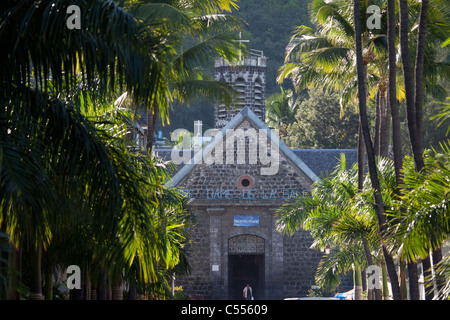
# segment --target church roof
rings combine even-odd
[[[341,154],[344,154],[346,158],[347,168],[349,168],[355,163],[357,163],[357,149],[292,149],[295,155],[303,161],[319,178],[323,178],[328,176],[332,173],[339,162]]]
[[[329,175],[337,164],[341,153],[345,153],[349,166],[356,161],[356,150],[350,149],[291,149],[276,136],[269,129],[250,108],[244,107],[222,130],[223,137],[225,137],[228,129],[232,129],[236,127],[245,119],[249,120],[259,129],[267,129],[268,135],[272,142],[279,146],[279,151],[285,155],[290,161],[294,165],[299,169],[312,181],[314,181],[325,176]],[[223,140],[216,141],[214,140],[205,146],[203,152],[198,152],[202,149],[191,150],[191,164],[179,165],[171,181],[168,182],[167,186],[171,187],[175,186],[195,168],[197,164],[202,163],[203,155],[214,149],[215,145]],[[172,149],[155,149],[154,151],[163,159],[170,160]]]

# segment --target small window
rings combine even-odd
[[[250,184],[250,180],[246,178],[244,179],[243,179],[241,183],[243,185],[241,186],[248,187]]]
[[[254,183],[253,178],[247,175],[239,177],[238,182],[238,187],[243,190],[247,190],[252,188]]]

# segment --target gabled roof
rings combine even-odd
[[[340,160],[342,154],[345,155],[346,159],[347,168],[349,169],[353,164],[357,163],[357,149],[292,149],[296,156],[302,160],[319,178],[323,178],[328,177],[333,173]]]
[[[236,128],[241,122],[247,119],[255,125],[259,129],[265,129],[272,144],[274,144],[279,147],[279,151],[294,165],[306,175],[312,181],[316,181],[318,177],[286,144],[279,139],[279,137],[273,134],[269,127],[267,127],[263,121],[261,121],[257,115],[247,107],[245,107],[224,127],[221,130],[223,139],[215,139],[209,143],[204,147],[203,152],[196,152],[191,159],[191,163],[183,166],[172,178],[167,184],[168,187],[173,187],[178,185],[178,183],[188,176],[195,167],[203,162],[203,156],[214,150],[214,149],[218,143],[222,143],[228,131],[227,130]]]

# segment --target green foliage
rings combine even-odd
[[[435,115],[430,118],[431,119],[439,119],[439,123],[438,125],[440,126],[445,123],[450,119],[450,102],[443,102],[445,103],[441,103],[442,105],[441,109],[441,113]],[[447,136],[450,132],[450,124],[446,132],[446,134]],[[450,99],[450,97],[447,97],[447,101]]]
[[[277,229],[286,234],[291,235],[299,229],[309,230],[314,240],[312,248],[328,249],[329,253],[324,256],[319,265],[316,276],[317,283],[328,290],[336,287],[340,281],[340,275],[346,273],[354,264],[363,267],[367,265],[368,252],[362,249],[366,242],[375,263],[382,257],[375,210],[375,200],[368,175],[365,179],[363,190],[357,191],[357,167],[347,168],[344,157],[331,177],[316,181],[311,195],[285,204],[278,212]],[[403,170],[403,182],[398,192],[393,163],[389,159],[378,158],[377,165],[383,200],[387,214],[387,229],[385,242],[399,258],[411,261],[428,256],[429,251],[440,248],[450,233],[450,208],[449,204],[450,166],[450,147],[443,143],[441,152],[428,150],[425,154],[425,169],[420,172],[415,172],[413,159],[409,156],[405,158]],[[438,280],[441,290],[440,296],[446,299],[449,291],[448,260],[444,259],[439,266],[439,272],[430,281]],[[402,193],[401,198],[397,192]]]
[[[436,267],[435,275],[425,279],[426,283],[426,286],[434,287],[434,282],[436,282],[438,288],[442,288],[438,291],[437,299],[446,300],[450,300],[450,257],[445,257]]]
[[[8,257],[11,251],[11,246],[9,242],[9,237],[6,233],[0,232],[0,300],[6,299],[7,295],[8,269]]]
[[[291,148],[297,149],[330,149],[339,148],[344,149],[348,148],[351,149],[356,147],[358,126],[358,115],[351,110],[345,110],[344,114],[341,118],[341,110],[339,106],[339,96],[336,94],[324,94],[322,90],[318,89],[312,89],[307,92],[309,97],[301,102],[298,107],[295,116],[295,120],[291,120],[287,128],[289,135],[281,139]]]
[[[328,93],[339,93],[341,112],[357,103],[356,71],[354,60],[354,39],[352,2],[341,0],[326,1],[320,0],[310,1],[310,17],[315,27],[298,25],[286,49],[286,59],[278,74],[278,81],[291,80],[297,92],[301,92],[305,89],[315,87]],[[362,10],[363,48],[366,78],[365,83],[369,99],[369,103],[374,101],[377,91],[384,97],[387,78],[386,41],[386,13],[384,9],[385,1],[361,1]],[[427,42],[424,77],[425,81],[424,87],[428,98],[432,97],[440,101],[445,99],[446,80],[449,74],[448,50],[442,50],[436,44],[443,39],[448,30],[448,6],[444,5],[442,1],[432,1],[429,14],[429,28],[427,28]],[[427,119],[435,113],[428,110],[433,107],[429,100],[424,105],[424,147],[436,147],[443,134],[436,129],[436,123]],[[366,26],[366,7],[371,4],[375,4],[381,7],[381,30],[369,30]],[[420,2],[413,0],[410,9],[411,21],[418,21]],[[404,101],[404,90],[401,77],[397,77],[397,97],[400,102]],[[411,36],[410,47],[415,48],[415,36]],[[405,143],[405,151],[410,149],[409,143]],[[405,127],[404,133],[405,141],[408,141]],[[412,34],[416,33],[418,28],[412,28]]]
[[[150,105],[145,100],[135,99],[137,104],[143,104],[147,109],[147,120],[149,127],[147,134],[147,149],[152,145],[153,138],[156,122],[160,125],[170,124],[169,118],[177,112],[169,113],[174,106],[181,104],[190,104],[200,101],[199,97],[208,98],[209,102],[222,102],[226,105],[230,105],[234,96],[235,92],[229,83],[214,80],[209,70],[215,58],[222,57],[230,61],[235,61],[238,55],[237,49],[238,45],[234,40],[236,31],[240,30],[242,25],[241,20],[222,11],[236,7],[235,1],[225,0],[205,0],[181,1],[174,0],[161,3],[157,1],[135,6],[130,9],[138,18],[138,24],[144,39],[155,36],[160,39],[160,46],[149,46],[146,58],[151,62],[156,59],[156,69],[149,69],[145,74],[151,75],[149,80],[157,83],[157,90]]]
[[[395,229],[391,230],[391,235],[399,238],[400,247],[397,247],[400,253],[410,259],[417,257],[425,258],[428,254],[430,250],[434,250],[441,247],[442,243],[446,240],[450,231],[450,207],[448,202],[450,195],[450,148],[448,144],[442,144],[442,151],[439,153],[435,151],[427,150],[424,155],[425,169],[420,172],[415,172],[413,159],[407,155],[404,162],[404,176],[403,178],[404,184],[400,187],[403,194],[401,205],[406,209],[407,214],[400,214],[397,212],[392,212],[392,220],[395,225]]]
[[[363,267],[368,264],[364,257],[369,253],[364,250],[365,244],[371,255],[377,256],[379,242],[379,235],[373,230],[377,230],[373,199],[369,180],[366,178],[364,192],[358,194],[357,183],[357,165],[347,168],[345,156],[343,155],[331,178],[326,178],[316,181],[310,195],[301,198],[293,202],[287,203],[278,211],[276,226],[278,231],[291,235],[299,229],[308,230],[314,239],[311,248],[327,252],[320,261],[316,275],[316,283],[327,291],[332,291],[339,285],[342,275],[347,273],[355,265]],[[379,166],[383,166],[382,161]]]
[[[176,287],[174,289],[175,292],[174,297],[175,300],[189,300],[189,295],[185,292],[184,292],[182,287],[180,286]]]
[[[170,170],[167,164],[134,150],[125,138],[132,114],[120,111],[124,100],[128,96],[150,108],[158,107],[162,118],[167,119],[169,103],[175,99],[188,100],[193,95],[210,95],[215,98],[231,99],[229,89],[226,85],[205,81],[199,68],[210,62],[212,52],[232,59],[236,54],[231,33],[223,31],[222,27],[235,28],[239,23],[235,17],[219,14],[219,10],[230,10],[237,5],[231,0],[211,0],[148,2],[144,5],[135,1],[126,2],[127,12],[112,0],[36,1],[6,0],[0,4],[0,38],[6,49],[1,51],[0,84],[0,166],[0,225],[10,236],[10,241],[16,246],[32,252],[44,246],[44,264],[51,270],[54,265],[79,264],[84,272],[90,266],[94,283],[106,273],[111,281],[116,281],[124,270],[136,269],[135,275],[147,283],[152,283],[158,292],[167,293],[169,274],[186,271],[186,266],[179,267],[179,261],[186,262],[182,248],[187,240],[186,225],[190,218],[186,211],[185,199],[178,191],[166,188]],[[66,28],[66,12],[67,5],[77,5],[82,9],[81,30]],[[182,48],[186,36],[195,36],[196,44]]]
[[[287,136],[287,129],[290,124],[295,121],[295,116],[299,107],[299,101],[295,99],[293,92],[291,89],[285,90],[281,87],[280,88],[281,92],[272,95],[266,99],[266,123],[269,127],[274,128],[279,130],[279,134],[282,139]]]

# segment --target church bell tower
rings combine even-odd
[[[238,113],[246,106],[250,109],[265,123],[265,98],[266,76],[266,66],[267,58],[263,55],[262,51],[252,50],[249,56],[241,57],[237,63],[232,65],[227,62],[223,59],[218,59],[215,61],[214,76],[216,81],[222,81],[235,84],[234,86],[239,95],[234,104],[228,108],[224,105],[216,105],[214,114],[215,124],[215,128],[221,129]],[[236,40],[243,42],[244,40]]]

